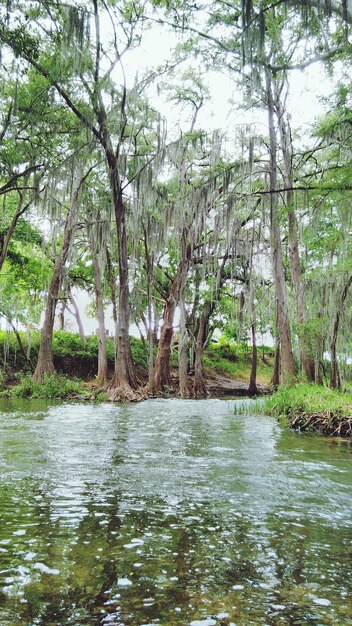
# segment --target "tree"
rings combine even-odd
[[[79,191],[84,179],[83,168],[83,163],[79,162],[75,168],[73,176],[70,203],[65,223],[63,238],[59,253],[56,260],[53,274],[48,292],[43,325],[37,363],[33,376],[33,381],[42,382],[46,374],[51,374],[55,373],[52,351],[52,341],[56,308],[63,276],[63,272],[68,256],[77,220],[78,209]]]

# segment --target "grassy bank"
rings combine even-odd
[[[249,382],[252,360],[252,350],[247,346],[218,342],[220,343],[211,343],[205,352],[203,361],[205,369],[210,374],[214,372],[236,379],[240,381]],[[273,366],[274,352],[272,348],[265,347],[258,349],[257,372],[257,382],[265,385],[269,385],[273,374]]]
[[[58,373],[57,377],[47,377],[42,385],[33,383],[31,376],[37,360],[40,338],[40,332],[20,333],[22,350],[14,333],[0,330],[0,393],[4,393],[24,397],[49,398],[59,397],[78,398],[103,397],[103,394],[98,393],[95,386],[95,379],[97,372],[98,340],[96,336],[87,337],[86,343],[82,344],[77,334],[58,331],[54,331],[53,346],[54,365]],[[228,378],[248,383],[251,369],[251,351],[248,347],[224,343],[214,343],[209,346],[204,355],[204,363],[206,375],[211,376],[215,373]],[[148,347],[141,340],[131,337],[132,356],[141,380],[147,380]],[[271,348],[264,348],[258,356],[258,383],[269,384],[272,373],[273,354]],[[108,363],[111,376],[114,368],[114,340],[110,336],[107,340]],[[177,349],[172,352],[172,366],[177,368]]]
[[[301,431],[317,431],[325,434],[348,437],[352,437],[352,392],[344,393],[318,385],[310,384],[298,384],[291,387],[282,387],[273,395],[264,399],[264,413],[288,420],[289,427]]]

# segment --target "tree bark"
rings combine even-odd
[[[81,342],[84,346],[86,343],[86,338],[82,321],[80,314],[80,312],[76,302],[72,294],[71,288],[69,286],[68,293],[69,299],[73,309],[74,316],[76,320],[79,332]]]
[[[118,251],[119,281],[119,306],[117,324],[115,372],[111,385],[110,399],[133,399],[134,395],[133,392],[137,387],[137,381],[133,364],[130,344],[129,329],[129,295],[128,272],[128,259],[125,209],[122,196],[122,192],[119,182],[116,159],[110,154],[108,158],[108,162],[112,163],[109,171],[117,231]]]
[[[171,344],[173,335],[173,327],[175,311],[178,303],[183,281],[183,277],[186,271],[184,260],[182,259],[179,264],[176,274],[172,282],[169,294],[165,304],[163,320],[159,341],[155,367],[154,384],[155,391],[161,392],[164,386],[171,386],[172,383],[170,369]]]
[[[286,189],[286,202],[288,213],[288,228],[289,258],[292,277],[296,298],[297,319],[299,328],[302,331],[307,318],[304,300],[304,295],[299,247],[298,225],[296,215],[294,208],[294,195],[293,191],[294,181],[294,176],[292,162],[292,142],[290,125],[287,119],[285,121],[285,112],[280,100],[280,97],[276,92],[275,103],[278,115],[278,122],[284,165],[284,178]],[[301,367],[308,381],[311,382],[315,380],[315,372],[314,359],[309,355],[305,339],[299,331],[298,336],[300,353]]]
[[[89,229],[89,239],[92,256],[96,306],[97,310],[98,326],[98,364],[97,381],[99,385],[104,386],[108,380],[108,367],[106,343],[105,318],[103,299],[103,295],[101,275],[101,269],[95,243],[91,229]]]
[[[77,218],[79,190],[82,182],[83,172],[83,164],[79,163],[75,171],[73,180],[70,205],[65,224],[63,240],[59,254],[55,264],[54,270],[48,293],[40,344],[37,363],[33,376],[33,380],[37,382],[43,382],[45,374],[55,374],[52,351],[52,341],[56,306],[61,285],[63,271],[68,255]]]
[[[290,326],[288,316],[287,294],[283,267],[281,238],[278,215],[278,199],[276,191],[277,187],[277,157],[276,134],[274,120],[274,106],[272,88],[272,77],[269,69],[267,67],[266,74],[268,117],[270,152],[270,189],[272,192],[270,196],[270,233],[272,257],[275,291],[277,307],[277,330],[280,342],[280,382],[292,382],[295,377],[295,372],[292,348]]]
[[[144,244],[146,261],[147,295],[147,313],[148,317],[147,324],[148,350],[148,392],[153,395],[154,392],[154,340],[153,317],[152,288],[153,266],[153,256],[150,254],[147,230],[148,229],[144,228]]]
[[[186,325],[186,312],[183,292],[179,300],[180,314],[180,326],[179,349],[179,395],[183,398],[187,398],[191,395],[188,376],[188,359],[187,355],[188,337]]]
[[[117,340],[118,316],[118,312],[116,290],[116,279],[113,266],[111,259],[110,253],[108,247],[106,247],[106,256],[107,264],[108,276],[110,287],[110,293],[113,312],[114,330],[114,359],[115,369],[116,371],[117,357]]]
[[[206,340],[207,330],[207,320],[206,315],[203,310],[200,316],[199,321],[199,325],[196,342],[195,349],[194,376],[194,396],[196,399],[205,398],[207,395],[207,391],[205,382],[204,377],[204,371],[202,357],[203,347]]]
[[[276,338],[275,348],[274,361],[274,366],[272,378],[272,384],[275,389],[279,386],[280,382],[280,343],[278,338]]]
[[[61,331],[64,331],[65,329],[65,316],[66,302],[63,300],[60,307],[59,316],[58,314],[59,320],[59,326]]]
[[[332,336],[330,352],[331,354],[331,363],[330,386],[333,388],[337,388],[341,390],[341,380],[338,363],[337,352],[337,341],[340,321],[345,301],[347,297],[350,288],[352,284],[352,275],[351,275],[344,287],[344,288],[339,299],[333,326]]]
[[[258,395],[258,390],[256,382],[257,370],[257,355],[256,332],[256,325],[254,320],[251,325],[252,339],[252,359],[250,379],[249,383],[248,392],[249,395]]]

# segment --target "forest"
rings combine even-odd
[[[352,283],[351,220],[351,124],[352,118],[350,44],[351,11],[347,0],[256,1],[114,0],[71,1],[49,0],[2,0],[0,18],[1,70],[0,135],[0,311],[3,329],[2,384],[6,389],[6,354],[15,341],[23,367],[37,385],[56,373],[53,356],[54,329],[67,330],[67,314],[74,320],[83,350],[86,343],[80,301],[83,293],[90,294],[89,314],[97,319],[98,339],[95,376],[99,387],[107,389],[109,400],[135,400],[161,394],[172,387],[171,364],[178,369],[178,392],[181,397],[205,398],[207,394],[203,353],[218,338],[251,351],[248,393],[257,394],[258,341],[273,347],[272,386],[289,385],[302,381],[345,391],[351,377],[351,287]],[[296,78],[314,66],[327,86],[319,113],[303,132],[292,121],[291,110]],[[209,114],[214,91],[210,87],[215,75],[235,94],[221,127],[216,128]],[[139,329],[146,351],[147,380],[142,383],[131,354],[131,325]],[[114,321],[114,372],[109,374],[108,359],[107,316]],[[31,336],[41,330],[35,361],[30,353]],[[159,54],[147,56],[151,40]]]
[[[351,521],[352,449],[352,129],[352,0],[0,0],[0,626],[352,626]]]

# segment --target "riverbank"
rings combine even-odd
[[[300,432],[313,431],[332,436],[352,437],[352,392],[343,393],[326,387],[312,384],[298,384],[291,387],[283,387],[270,397],[266,398],[264,405],[264,412],[269,415],[273,415],[279,419],[284,419],[289,428]]]
[[[18,340],[13,333],[0,331],[0,395],[22,397],[70,399],[104,401],[108,399],[107,389],[99,386],[96,381],[98,350],[98,340],[96,336],[87,337],[86,342],[82,343],[78,335],[55,330],[53,341],[53,355],[57,376],[50,376],[41,384],[32,382],[32,374],[37,358],[40,336],[38,332],[20,334],[22,350],[19,349]],[[252,355],[250,347],[220,342],[211,344],[204,353],[205,380],[208,398],[246,395],[249,382]],[[141,339],[131,338],[132,357],[136,368],[141,390],[141,399],[150,395],[145,391],[148,378],[148,347]],[[257,383],[259,394],[268,393],[273,369],[273,349],[263,347],[258,356],[258,368]],[[164,396],[178,396],[177,348],[171,354],[172,386],[165,390]],[[107,349],[109,372],[112,379],[114,367],[114,338],[107,338]],[[189,387],[193,389],[193,375],[192,370],[189,375]]]

